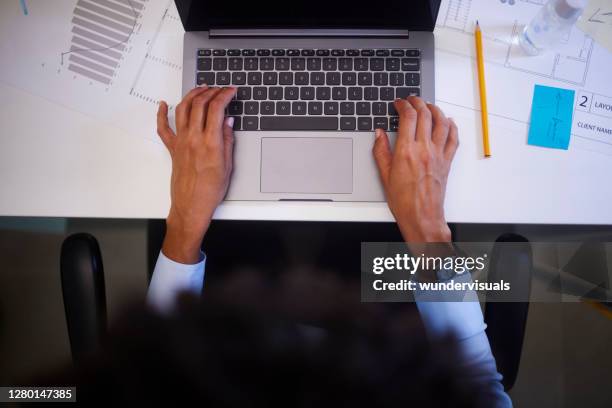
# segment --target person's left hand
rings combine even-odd
[[[210,223],[213,213],[224,197],[227,191],[233,162],[233,118],[225,118],[225,109],[236,93],[236,88],[214,88],[200,87],[190,91],[176,109],[176,135],[170,127],[168,121],[168,105],[161,101],[157,116],[157,132],[170,153],[172,160],[171,193],[171,208],[166,221],[167,225],[166,235],[162,249],[165,256],[177,262],[193,264],[199,261],[201,243]]]

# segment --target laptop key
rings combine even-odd
[[[287,50],[287,55],[290,56],[298,56],[300,55],[300,51],[295,49],[289,49],[291,50]]]
[[[397,98],[405,98],[409,96],[420,96],[420,92],[419,88],[418,88],[399,87],[401,88],[396,88],[396,94]]]
[[[241,53],[240,50],[236,49],[231,49],[227,51],[227,55],[230,56],[240,56]]]
[[[285,93],[285,99],[288,100],[297,100],[299,97],[299,88],[297,87],[287,87],[284,89]]]
[[[364,85],[372,85],[372,73],[368,72],[360,72],[358,75],[358,84],[363,86]]]
[[[269,90],[269,99],[274,100],[282,100],[283,98],[283,88],[281,87],[270,87]]]
[[[338,115],[339,111],[339,106],[338,102],[325,102],[324,105],[324,111],[325,115]]]
[[[356,111],[357,115],[370,115],[370,103],[368,102],[359,102],[357,103],[356,104]]]
[[[399,71],[400,69],[400,59],[398,58],[387,58],[385,61],[385,66],[387,71]]]
[[[316,90],[316,99],[319,100],[329,100],[331,96],[331,88],[329,87],[317,87]]]
[[[372,118],[368,116],[366,117],[359,117],[358,120],[358,130],[372,130]]]
[[[255,56],[255,52],[256,53],[254,49],[243,49],[242,51],[242,55],[245,56]]]
[[[291,111],[291,106],[290,102],[283,101],[281,102],[277,102],[276,105],[276,111],[277,115],[290,115]]]
[[[368,59],[366,58],[355,58],[354,61],[354,69],[357,71],[367,71],[368,69]]]
[[[399,127],[399,117],[395,116],[392,116],[389,121],[389,130],[392,131],[397,131]]]
[[[380,50],[376,50],[376,56],[388,56],[390,55],[390,51],[386,49],[378,49]]]
[[[244,85],[246,82],[246,73],[244,72],[233,72],[232,75],[232,85]]]
[[[378,92],[378,88],[372,87],[368,87],[364,88],[364,99],[369,101],[373,101],[378,100],[379,93]]]
[[[269,101],[265,101],[260,103],[260,111],[262,115],[273,115],[274,113],[274,109],[275,105],[274,102]]]
[[[396,56],[394,57],[401,56],[399,57],[404,56],[404,50],[401,50],[397,49],[395,50],[391,50],[391,56]]]
[[[305,70],[305,59],[303,58],[291,58],[291,70],[294,71],[300,71]]]
[[[323,106],[322,102],[309,102],[308,105],[308,115],[322,115]]]
[[[359,56],[359,50],[354,49],[350,49],[346,51],[346,55],[349,56]]]
[[[405,85],[410,86],[419,86],[420,82],[420,74],[418,73],[406,73],[405,76]]]
[[[244,69],[248,71],[254,71],[258,70],[258,58],[254,58],[250,57],[244,59]]]
[[[285,54],[285,50],[283,49],[273,49],[272,51],[272,55],[275,56],[284,56]]]
[[[212,68],[212,58],[198,58],[197,61],[197,70],[200,71],[210,71]]]
[[[230,83],[230,79],[231,77],[229,72],[217,72],[216,75],[216,84],[219,85],[229,85]]]
[[[389,102],[388,105],[388,115],[393,116],[397,116],[398,114],[398,113],[395,107],[395,103],[393,102]]]
[[[257,55],[260,56],[269,56],[271,53],[269,49],[258,49],[257,51]]]
[[[310,84],[313,85],[324,85],[325,83],[325,76],[323,72],[314,72],[310,73]]]
[[[353,59],[351,58],[339,58],[338,62],[339,64],[338,69],[341,71],[352,71],[353,69]]]
[[[250,100],[251,98],[251,88],[249,87],[239,87],[237,91],[237,100]]]
[[[257,130],[258,128],[258,117],[256,116],[245,116],[243,119],[243,130]]]
[[[363,88],[359,87],[349,87],[348,90],[348,99],[351,100],[361,100],[363,97]]]
[[[264,72],[263,75],[263,84],[266,85],[276,85],[278,81],[278,73],[274,72]]]
[[[225,56],[226,54],[226,50],[222,49],[214,49],[213,51],[213,55],[216,56]]]
[[[321,70],[322,62],[321,58],[308,58],[307,61],[307,69],[310,71],[317,71]]]
[[[239,116],[233,116],[234,120],[233,130],[240,130],[241,128],[241,117]]]
[[[381,87],[380,90],[380,100],[386,101],[390,101],[394,99],[395,95],[394,94],[394,89],[390,87]]]
[[[354,102],[341,102],[340,105],[340,114],[343,115],[354,115],[355,111],[355,106]]]
[[[215,74],[212,72],[198,72],[197,75],[196,81],[197,85],[208,85],[210,86],[215,84]]]
[[[404,71],[419,71],[420,66],[418,58],[402,58],[401,61],[401,70]]]
[[[355,72],[345,72],[343,73],[342,74],[342,85],[356,85],[356,81],[357,81]]]
[[[274,58],[271,58],[267,57],[269,58],[261,58],[260,61],[260,69],[263,71],[269,71],[274,69]]]
[[[245,103],[244,107],[244,111],[246,115],[257,115],[259,112],[259,102],[249,101]]]
[[[403,86],[404,84],[404,74],[396,72],[394,72],[389,74],[389,84],[392,86]]]
[[[262,81],[262,73],[260,72],[249,72],[247,75],[247,80],[249,85],[261,85]]]
[[[329,85],[340,85],[341,79],[341,74],[337,72],[330,72],[326,73],[326,84]]]
[[[296,72],[295,75],[295,85],[308,85],[309,81],[309,73],[307,72]]]
[[[322,65],[323,70],[328,71],[334,71],[337,69],[337,65],[338,61],[336,58],[323,58]]]
[[[291,72],[280,72],[279,75],[279,84],[282,85],[292,85],[293,83],[293,73]]]
[[[198,51],[198,56],[211,56],[212,54],[211,50],[207,49],[201,49],[199,50]]]
[[[364,56],[374,56],[374,50],[368,49],[363,49],[365,50],[361,50],[361,55]]]
[[[372,114],[375,115],[386,115],[386,103],[382,102],[374,102],[372,105]]]
[[[418,50],[406,50],[406,56],[411,57],[419,57],[420,55],[420,51]]]
[[[326,49],[320,49],[316,50],[316,55],[319,56],[326,56],[330,55],[330,51]]]
[[[305,100],[313,100],[315,97],[315,88],[313,87],[301,87],[300,90],[300,99]]]
[[[347,95],[347,89],[344,87],[333,87],[332,90],[332,98],[335,100],[345,100]]]
[[[385,72],[376,72],[378,73],[374,73],[374,85],[380,86],[384,86],[388,85],[388,74]]]
[[[371,58],[370,61],[370,70],[373,71],[382,71],[385,69],[385,65],[384,60],[383,58]]]
[[[225,71],[227,68],[227,62],[228,62],[227,58],[214,58],[213,61],[213,69],[216,71]]]
[[[229,58],[229,70],[234,71],[239,71],[243,69],[243,59],[241,58]]]
[[[253,90],[253,99],[256,100],[263,100],[267,99],[267,88],[265,87],[254,87]]]
[[[314,116],[300,116],[296,117],[278,116],[261,116],[261,130],[276,130],[280,131],[285,130],[287,131],[292,130],[300,131],[301,130],[338,130],[338,119],[334,117]]]
[[[356,126],[356,118],[354,117],[341,117],[340,120],[340,129],[343,130],[355,130]]]
[[[289,59],[287,58],[276,58],[275,65],[275,69],[278,71],[288,71],[290,66]]]
[[[305,49],[301,50],[301,55],[304,56],[313,56],[315,55],[315,51],[312,49]]]
[[[334,56],[344,56],[345,54],[345,50],[341,49],[334,49],[331,51],[331,55]]]
[[[388,121],[387,117],[375,117],[374,120],[374,128],[377,129],[381,128],[379,129],[387,130],[388,128]]]
[[[243,111],[243,102],[241,101],[234,100],[229,103],[228,108],[228,114],[231,115],[241,115]]]

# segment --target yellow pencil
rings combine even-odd
[[[476,21],[475,37],[477,58],[478,73],[481,108],[482,129],[483,135],[483,139],[484,157],[491,157],[488,130],[488,120],[486,96],[486,88],[484,68],[484,63],[482,41],[482,35],[478,21]]]

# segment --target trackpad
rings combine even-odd
[[[286,138],[262,138],[261,161],[261,193],[304,193],[309,194],[344,193],[352,194],[353,178],[353,151],[351,138],[310,138],[306,137]]]

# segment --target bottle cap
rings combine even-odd
[[[588,0],[558,0],[555,5],[555,10],[560,17],[564,19],[577,19],[580,15],[587,4]]]

